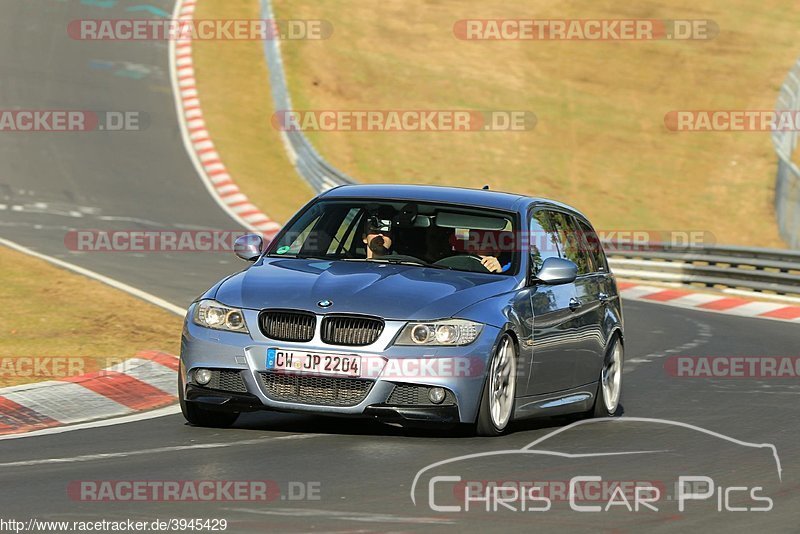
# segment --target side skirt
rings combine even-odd
[[[595,382],[575,388],[553,393],[517,398],[514,413],[514,419],[520,419],[561,415],[589,411],[593,405],[599,383]]]

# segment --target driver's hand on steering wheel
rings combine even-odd
[[[502,272],[502,267],[499,261],[496,257],[492,256],[485,256],[481,255],[481,264],[490,272]]]

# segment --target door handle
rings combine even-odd
[[[605,302],[609,300],[609,295],[603,292],[601,292],[598,294],[598,298],[600,302]]]
[[[582,303],[577,298],[573,297],[569,299],[569,309],[573,311],[574,311],[580,307]]]

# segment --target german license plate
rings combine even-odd
[[[299,373],[308,373],[312,374],[357,377],[361,377],[361,357],[356,355],[317,353],[273,348],[267,349],[266,369]]]

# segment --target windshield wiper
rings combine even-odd
[[[333,261],[339,259],[327,256],[319,255],[284,255],[273,253],[264,255],[267,257],[275,258],[294,259],[309,259],[318,260]]]
[[[271,254],[266,254],[266,257],[290,259],[308,259],[328,261],[368,262],[373,262],[394,264],[403,265],[411,265],[444,270],[455,270],[451,267],[429,263],[420,260],[386,257],[366,259],[368,258],[338,258],[329,256],[317,255],[281,255],[273,253]]]
[[[347,258],[343,260],[345,261],[379,262],[384,263],[406,265],[413,265],[437,269],[452,270],[452,267],[428,263],[421,260],[405,259],[400,258],[396,259],[389,257],[382,257],[380,258],[374,258],[370,259],[362,258]]]

